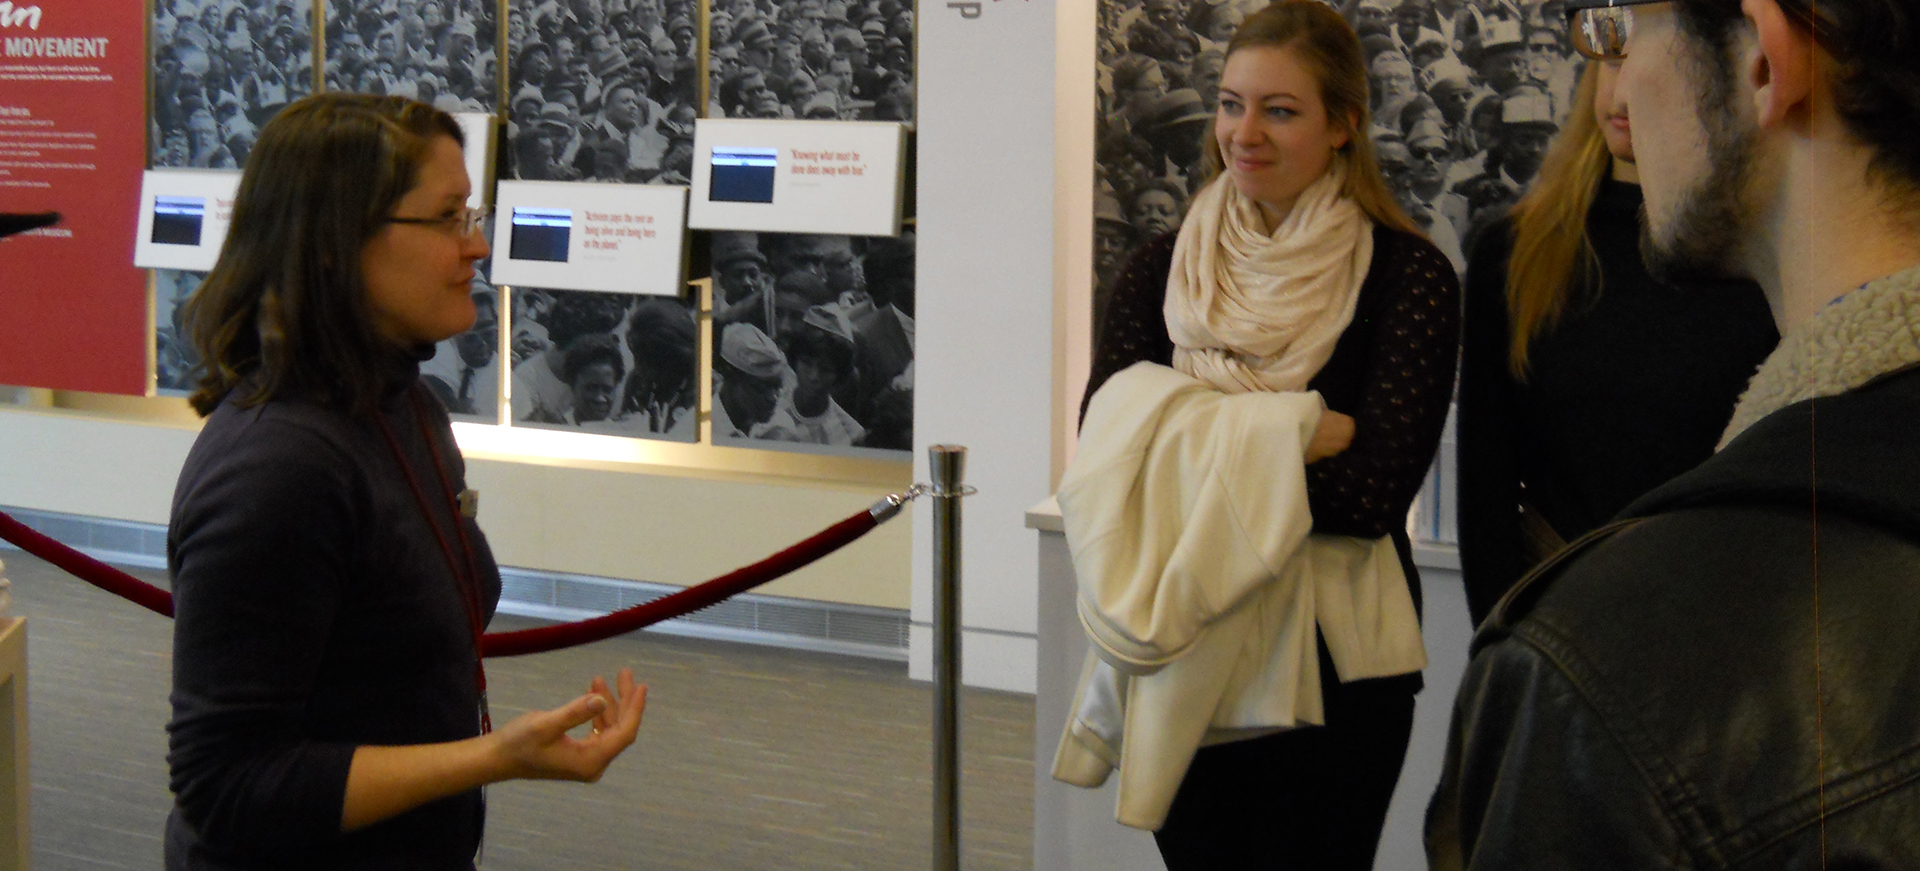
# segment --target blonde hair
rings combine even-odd
[[[1353,29],[1338,12],[1318,0],[1280,0],[1249,16],[1226,47],[1226,58],[1245,48],[1270,47],[1291,49],[1319,82],[1323,105],[1330,122],[1344,126],[1349,142],[1338,151],[1348,167],[1344,195],[1354,200],[1377,225],[1425,237],[1406,214],[1384,180],[1367,133],[1371,126],[1370,87],[1364,51]],[[1203,182],[1212,182],[1224,170],[1224,159],[1210,124],[1203,138]]]
[[[1594,113],[1599,71],[1597,63],[1590,63],[1581,80],[1569,121],[1554,141],[1530,190],[1512,208],[1514,246],[1507,270],[1507,304],[1510,328],[1509,368],[1516,379],[1526,380],[1531,342],[1553,328],[1577,291],[1585,287],[1588,296],[1600,293],[1602,282],[1601,265],[1586,231],[1586,219],[1610,166],[1611,156]]]

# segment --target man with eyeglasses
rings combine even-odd
[[[1628,109],[1646,201],[1646,259],[1664,279],[1745,276],[1762,285],[1784,339],[1753,378],[1714,457],[1627,508],[1620,521],[1575,542],[1513,589],[1480,628],[1455,706],[1444,773],[1427,820],[1432,868],[1920,868],[1920,511],[1920,155],[1919,19],[1910,0],[1569,0],[1570,33],[1583,55],[1620,66],[1616,97]]]

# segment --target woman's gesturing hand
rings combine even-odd
[[[635,684],[631,669],[622,669],[616,679],[617,693],[600,676],[593,679],[590,691],[559,708],[522,714],[493,733],[496,751],[503,756],[510,777],[597,782],[613,759],[634,742],[644,711],[647,687]],[[578,738],[567,735],[570,730],[590,722],[593,730]]]
[[[1350,416],[1327,409],[1322,414],[1314,434],[1305,451],[1305,462],[1310,464],[1343,452],[1351,445],[1355,431],[1355,420]]]

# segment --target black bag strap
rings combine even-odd
[[[1485,645],[1505,636],[1512,625],[1531,611],[1533,605],[1550,587],[1552,582],[1573,559],[1614,536],[1643,522],[1647,518],[1631,518],[1612,522],[1595,529],[1567,544],[1524,575],[1495,605],[1485,622],[1477,629],[1470,647],[1470,656]]]

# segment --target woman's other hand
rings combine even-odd
[[[616,694],[600,676],[594,678],[589,692],[556,709],[524,713],[493,733],[496,751],[502,755],[511,777],[596,782],[614,758],[634,742],[645,706],[647,686],[635,684],[631,670],[622,668],[616,680]],[[578,738],[569,736],[568,731],[591,722],[591,732]]]
[[[1353,417],[1327,409],[1322,414],[1312,438],[1305,450],[1305,463],[1310,464],[1337,455],[1350,447],[1355,433],[1355,422]]]

